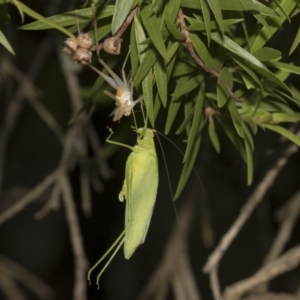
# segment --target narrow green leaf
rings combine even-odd
[[[254,85],[252,80],[251,77],[246,74],[243,74],[241,71],[239,74],[241,77],[243,81],[244,85],[245,85],[247,90],[252,89],[256,88],[255,87],[255,85]]]
[[[299,5],[298,1],[284,0],[282,0],[281,4],[281,8],[279,8],[275,9],[275,11],[279,16],[280,17],[273,18],[268,27],[264,26],[263,28],[259,28],[257,32],[259,34],[254,34],[252,40],[250,44],[250,50],[251,48],[253,52],[259,49],[265,45],[267,41],[269,41],[276,31],[281,28],[281,26],[287,19],[286,15],[289,15],[294,9],[297,5]],[[285,14],[281,11],[285,11]]]
[[[138,86],[149,72],[154,65],[157,59],[157,57],[153,49],[148,47],[147,45],[144,45],[140,43],[141,41],[145,39],[145,34],[143,29],[138,19],[139,18],[134,18],[135,29],[136,43],[141,63],[139,68],[134,79],[133,85],[136,87]]]
[[[211,22],[212,24],[210,17],[210,13],[208,3],[206,0],[200,0],[200,3],[202,11],[203,18],[204,20],[204,24],[206,32],[208,44],[209,47],[210,43],[210,39],[211,40],[210,36],[211,32]]]
[[[192,116],[194,115],[193,106],[194,108],[193,101],[185,101],[184,104],[184,118],[182,119],[186,119],[189,118],[192,114]],[[186,125],[185,129],[187,137],[189,137],[191,128],[191,124],[189,121]]]
[[[175,133],[178,135],[182,134],[185,129],[188,133],[190,130],[190,124],[192,120],[194,115],[194,111],[192,110],[191,109],[187,115],[186,108],[187,105],[185,105],[185,116],[180,126],[176,131]],[[188,102],[191,103],[191,101]]]
[[[14,51],[12,47],[7,39],[1,30],[0,31],[0,44],[2,44],[11,54],[15,55]]]
[[[180,44],[176,41],[171,45],[173,46],[169,47],[167,52],[168,54],[168,56],[170,59],[168,63],[169,65],[170,60],[171,60],[177,55],[175,55],[177,52],[177,50]]]
[[[253,13],[253,15],[257,20],[257,21],[267,28],[269,28],[269,26],[267,22],[265,17],[262,15],[258,13]]]
[[[151,8],[153,12],[157,15],[158,15],[162,12],[164,3],[162,2],[164,1],[158,0],[152,0],[152,5],[151,5],[152,7]]]
[[[280,62],[276,62],[272,61],[265,64],[271,67],[278,68],[276,69],[287,71],[287,72],[295,74],[300,75],[300,68],[299,66],[295,66],[290,64]]]
[[[180,76],[187,75],[194,71],[194,68],[192,67],[188,64],[187,63],[178,61],[175,65],[173,70],[172,75],[174,77]]]
[[[300,138],[296,135],[290,131],[283,127],[278,125],[272,124],[261,124],[260,126],[267,129],[271,130],[285,137],[291,141],[298,146],[300,146]]]
[[[254,135],[257,133],[257,125],[252,118],[248,117],[244,118],[243,116],[243,120],[245,121],[252,131]]]
[[[182,78],[181,76],[177,82],[174,92],[174,93],[170,102],[169,108],[168,109],[168,113],[165,128],[165,134],[167,135],[169,132],[177,115],[178,111],[182,101],[174,101],[174,95],[178,89],[179,89],[184,85],[190,80],[190,77],[186,76],[183,76]]]
[[[20,4],[23,4],[17,0],[11,0],[11,2],[10,0],[11,4],[15,5],[21,17],[21,22],[24,23],[24,14],[23,9],[22,9]],[[33,10],[32,12],[34,12]]]
[[[245,123],[243,122],[241,123],[244,131],[244,138],[248,140],[246,141],[248,141],[252,151],[254,150],[254,143],[252,135],[249,129]]]
[[[257,111],[254,116],[253,119],[256,123],[257,124],[270,123],[272,120],[272,114],[268,112],[264,111]]]
[[[299,27],[296,35],[292,44],[291,48],[289,52],[289,55],[291,55],[297,47],[299,45],[300,41],[300,27]]]
[[[168,20],[169,22],[174,23],[176,20],[180,6],[180,4],[181,0],[173,0],[171,1],[167,1],[167,4],[166,2],[164,11],[163,15],[163,19],[165,20]]]
[[[176,51],[178,47],[179,43],[177,42],[173,43],[172,41],[169,41],[168,54],[170,58],[170,61],[167,63],[166,68],[168,81],[170,79],[171,75],[173,72],[174,67],[176,66],[177,62],[176,57],[177,59],[177,51]],[[173,47],[174,45],[176,48],[174,54],[170,55]]]
[[[161,101],[158,93],[156,93],[154,104],[154,121],[155,121],[157,117],[161,107],[162,101]]]
[[[112,34],[115,35],[116,33],[120,28],[123,24],[127,17],[131,9],[134,2],[134,0],[126,0],[128,1],[120,0],[116,0],[115,9],[113,16],[112,23]]]
[[[174,198],[174,202],[179,197],[183,190],[190,175],[197,157],[198,155],[199,150],[201,141],[201,136],[200,136],[198,137],[197,137],[194,143],[193,149],[192,149],[189,161],[187,161],[184,165],[175,194]]]
[[[237,56],[233,55],[235,56],[232,56],[233,60],[249,75],[262,90],[264,89],[260,79],[258,78],[256,74],[242,59]]]
[[[233,53],[239,56],[247,61],[252,64],[253,69],[254,69],[261,74],[270,80],[290,93],[291,93],[288,87],[281,81],[271,72],[257,59],[251,54],[242,48],[229,38],[225,36],[221,37],[220,34],[216,33],[212,33],[211,36],[212,40],[213,40],[227,49]]]
[[[170,33],[174,38],[175,39],[180,41],[184,41],[185,40],[185,36],[180,32],[176,26],[169,21],[167,20],[165,20],[165,23],[166,27]]]
[[[217,118],[221,125],[221,127],[225,132],[229,139],[236,148],[245,162],[247,162],[246,154],[244,146],[244,144],[239,136],[237,135],[233,125],[231,121],[224,119],[226,118],[219,118],[220,117]]]
[[[69,26],[76,25],[76,17],[79,24],[93,21],[95,17],[95,7],[90,7],[88,8],[82,9],[69,12],[62,14],[52,16],[48,18],[49,23],[40,20],[32,23],[21,26],[19,29],[26,30],[42,30],[49,29],[53,28],[52,24],[54,23],[58,26],[65,27]],[[96,19],[102,19],[113,15],[114,11],[114,5],[107,5],[100,10],[96,15]]]
[[[216,61],[211,56],[209,51],[205,45],[202,41],[197,35],[193,33],[189,33],[190,38],[197,53],[201,59],[205,64],[207,66],[211,69],[218,71],[218,65]]]
[[[210,139],[217,153],[220,153],[221,147],[220,149],[220,144],[219,139],[217,135],[215,130],[215,126],[213,118],[210,118],[209,120],[208,127],[208,131]]]
[[[134,79],[133,85],[136,86],[138,86],[149,72],[154,65],[157,59],[157,57],[154,52],[153,49],[149,49],[144,53],[145,55],[145,59],[142,60],[139,68]]]
[[[135,26],[131,26],[130,35],[130,57],[132,74],[132,78],[135,78],[137,70],[138,70],[139,62],[138,50],[137,46],[136,35],[136,30]]]
[[[220,107],[220,108],[224,106],[229,98],[229,96],[223,84],[218,80],[217,89],[217,99],[218,107]],[[228,68],[224,67],[220,72],[220,73],[222,77],[226,82],[229,88],[232,89],[233,83],[233,79],[232,74],[233,73],[229,72]]]
[[[193,151],[194,144],[197,138],[197,134],[199,134],[199,130],[201,122],[204,118],[203,110],[204,102],[205,83],[203,80],[203,82],[200,86],[195,105],[193,108],[193,119],[192,124],[187,140],[188,140],[183,162],[185,162],[189,161],[192,154],[192,149]]]
[[[167,103],[167,86],[168,88],[167,79],[167,74],[165,62],[162,60],[158,59],[155,64],[154,66],[154,70],[155,80],[160,98],[164,107],[166,107]]]
[[[253,178],[253,160],[252,151],[250,143],[246,137],[244,141],[245,145],[246,152],[247,164],[247,184],[250,185],[252,184]]]
[[[295,123],[300,121],[300,117],[299,114],[295,114],[279,113],[273,113],[272,116],[272,123],[290,122],[294,122]]]
[[[151,13],[148,6],[144,6],[141,10],[140,14],[142,22],[143,23],[148,34],[151,39],[152,42],[156,48],[163,58],[167,61],[169,61],[169,59],[164,43],[164,41],[161,34],[159,21],[155,15],[150,15]]]
[[[69,31],[53,22],[37,13],[29,8],[27,6],[20,2],[17,3],[24,13],[41,22],[48,25],[50,29],[51,28],[54,28],[62,32],[66,35],[72,38],[75,38],[75,36]],[[24,27],[20,29],[24,29]]]
[[[175,91],[173,95],[172,94],[172,99],[175,100],[188,93],[195,89],[203,82],[204,78],[202,75],[199,75],[192,78],[190,78],[188,82],[177,89]]]
[[[10,17],[10,16],[2,5],[0,5],[0,21],[5,23],[9,23],[11,18]]]
[[[244,131],[242,125],[242,119],[236,107],[236,105],[231,98],[230,98],[228,102],[227,101],[227,106],[231,116],[232,120],[233,123],[236,130],[240,137],[244,138]]]
[[[192,24],[188,26],[189,33],[191,31],[206,31],[206,27],[205,22],[200,21],[193,18],[187,17],[187,20]],[[239,23],[244,21],[244,19],[227,19],[223,21],[225,29],[225,31],[227,30],[229,26],[234,24]],[[218,27],[217,22],[215,21],[210,21],[209,24],[210,29],[212,30],[216,30]]]
[[[153,50],[148,48],[148,46],[139,44],[141,40],[145,39],[145,34],[142,27],[137,18],[135,18],[135,32],[137,51],[138,49],[141,64],[139,69],[134,80],[134,85],[137,86],[142,80],[142,88],[143,92],[144,102],[150,122],[154,129],[155,115],[154,111],[153,94],[153,86],[152,79],[153,81],[152,71],[152,67],[155,62],[153,58],[154,63],[148,68],[149,64],[147,67],[147,73],[146,71],[142,77],[140,71],[143,65],[145,66],[148,62],[147,55],[152,55]],[[144,50],[147,49],[145,54]]]
[[[257,58],[260,61],[264,61],[277,60],[281,59],[281,52],[272,48],[266,47],[264,47],[257,50],[253,53],[253,56]]]
[[[221,10],[238,11],[256,11],[264,15],[272,16],[274,17],[278,15],[270,8],[255,0],[242,0],[244,1],[238,0],[228,0],[226,1],[219,1],[219,5]],[[201,8],[199,0],[181,0],[181,6],[184,7],[200,10]]]
[[[148,117],[151,124],[153,128],[155,128],[154,124],[155,122],[154,105],[153,100],[153,96],[152,71],[150,71],[147,75],[142,82],[143,97],[143,101],[146,108]]]
[[[217,0],[207,0],[208,4],[209,5],[218,24],[221,32],[224,34],[224,28],[222,12],[220,6],[219,1]]]

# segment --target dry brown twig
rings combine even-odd
[[[258,285],[262,283],[267,282],[280,275],[297,267],[300,262],[300,246],[296,246],[291,249],[281,256],[259,270],[252,276],[246,279],[240,281],[226,288],[224,295],[224,300],[238,300],[244,294],[250,291]]]
[[[11,98],[5,113],[2,127],[0,129],[0,196],[2,193],[2,188],[5,165],[6,153],[8,145],[8,141],[10,136],[14,130],[17,118],[18,118],[21,111],[24,103],[26,99],[25,97],[28,86],[28,82],[34,82],[41,70],[47,60],[47,58],[50,53],[52,49],[52,46],[50,38],[46,38],[41,45],[37,51],[33,61],[30,65],[30,67],[26,75],[27,81],[22,81]],[[7,81],[7,73],[4,74],[5,68],[5,61],[9,61],[10,58],[4,56],[1,62],[1,70],[0,83],[3,84],[6,79]],[[39,114],[39,108],[35,111],[40,115],[43,120],[44,115]],[[32,91],[32,85],[30,85],[30,90]],[[34,110],[37,106],[33,106]]]
[[[0,285],[1,289],[8,299],[21,300],[26,300],[27,296],[23,296],[22,290],[18,286],[15,282],[20,282],[24,286],[25,286],[32,291],[41,299],[53,299],[54,294],[52,290],[41,280],[37,277],[22,267],[6,257],[0,254],[0,263],[1,267],[0,278]]]
[[[242,100],[235,96],[235,95],[224,79],[221,75],[221,74],[212,69],[205,65],[205,64],[199,57],[196,53],[193,46],[192,42],[189,36],[189,33],[187,27],[185,23],[185,17],[182,10],[180,9],[179,8],[178,16],[178,20],[180,24],[182,33],[185,37],[186,38],[184,42],[183,41],[183,45],[185,45],[189,51],[192,58],[193,58],[197,65],[198,65],[204,70],[211,75],[219,80],[224,87],[228,94],[234,101],[238,102],[242,102]]]
[[[231,244],[241,229],[252,213],[255,208],[262,200],[267,191],[273,184],[277,176],[288,161],[291,156],[298,151],[298,147],[293,144],[287,147],[282,156],[278,159],[273,168],[268,171],[255,190],[252,194],[248,199],[245,205],[242,207],[241,212],[233,224],[227,232],[222,238],[221,241],[214,251],[209,257],[206,263],[203,268],[203,271],[206,273],[216,272],[218,268],[219,263],[225,252]],[[220,287],[215,285],[211,286],[216,290],[213,292],[216,296],[220,294]],[[296,134],[299,135],[300,131]]]
[[[186,199],[186,202],[179,212],[178,221],[175,226],[167,244],[166,244],[163,257],[161,261],[148,282],[148,283],[138,298],[139,300],[152,299],[155,295],[156,299],[164,299],[168,291],[169,284],[171,285],[176,299],[180,299],[201,300],[201,298],[194,278],[192,272],[188,257],[187,241],[189,229],[193,218],[194,207],[192,199]]]
[[[49,211],[58,207],[61,195],[64,204],[66,208],[66,216],[69,226],[71,243],[74,255],[75,267],[74,300],[83,300],[86,296],[86,272],[88,265],[84,251],[80,229],[70,183],[67,174],[74,169],[74,166],[79,163],[81,174],[83,205],[84,209],[87,215],[91,210],[90,197],[90,190],[87,166],[88,155],[87,150],[87,141],[90,141],[99,163],[99,171],[102,177],[107,178],[111,175],[102,154],[100,143],[95,134],[95,130],[88,134],[85,125],[89,130],[94,127],[84,112],[75,124],[70,126],[63,141],[63,148],[61,160],[57,168],[39,184],[6,210],[0,214],[0,224],[11,218],[22,210],[32,202],[40,198],[46,190],[53,186],[52,195],[43,208],[37,215],[38,219],[44,217]],[[80,96],[76,74],[71,70],[63,60],[62,67],[70,93],[73,112],[80,110],[82,103]],[[21,108],[22,100],[21,91],[16,98],[17,99],[8,116],[8,124],[4,129],[6,133],[6,139],[12,131],[14,123]],[[94,181],[96,185],[100,186],[99,181]],[[44,120],[45,115],[42,111],[41,116]],[[1,156],[5,156],[4,147]],[[41,111],[39,106],[38,112]]]
[[[280,228],[276,237],[268,253],[265,258],[262,266],[266,266],[274,260],[281,254],[290,238],[295,224],[299,216],[300,212],[300,191],[299,191],[281,208],[280,208],[276,215],[277,215],[277,219],[280,224]],[[259,286],[255,291],[255,293],[260,292],[258,293],[266,292],[268,288],[268,281],[266,283]]]
[[[263,294],[254,296],[246,297],[248,298],[243,298],[243,300],[299,300],[299,299],[292,295],[284,293],[265,293]]]

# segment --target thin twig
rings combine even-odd
[[[37,114],[55,134],[55,135],[59,140],[62,144],[64,138],[64,134],[62,129],[54,117],[42,104],[38,99],[38,95],[39,93],[37,89],[34,85],[32,81],[17,68],[13,64],[9,59],[1,65],[8,71],[6,73],[10,75],[18,81],[19,85],[23,87],[23,94],[24,100],[27,100],[32,107],[36,112]]]
[[[83,247],[83,243],[80,230],[79,223],[73,198],[72,194],[72,190],[66,173],[62,173],[60,177],[60,181],[63,199],[65,207],[66,217],[69,227],[70,233],[70,237],[75,263],[75,277],[73,295],[73,300],[82,300],[86,299],[86,294],[87,284],[86,275],[88,264]]]
[[[300,299],[290,294],[280,293],[264,293],[264,294],[252,296],[245,298],[242,299],[244,300],[298,300]]]
[[[159,265],[138,298],[139,300],[149,299],[153,299],[153,295],[155,295],[157,299],[164,299],[168,291],[169,283],[173,287],[175,292],[179,295],[185,291],[185,299],[188,299],[187,294],[192,295],[194,299],[198,300],[202,298],[197,290],[197,286],[194,281],[190,265],[188,264],[187,243],[188,231],[190,227],[194,210],[193,207],[193,201],[189,199],[185,199],[187,200],[184,206],[179,213],[178,221],[165,248],[164,255]],[[192,278],[193,282],[179,281],[179,277],[183,277],[187,280]],[[182,269],[182,262],[186,263]],[[179,283],[182,286],[178,286]]]
[[[221,291],[218,275],[218,266],[216,266],[209,272],[210,284],[211,288],[214,299],[215,300],[222,300]]]
[[[0,225],[6,221],[13,217],[21,211],[28,205],[37,199],[54,183],[57,178],[58,173],[56,169],[49,175],[40,183],[24,196],[13,205],[6,210],[0,214]]]
[[[32,291],[41,299],[54,299],[54,294],[51,288],[47,285],[38,277],[33,274],[24,268],[8,258],[0,254],[1,276],[8,278],[13,278],[13,281],[18,281],[24,286]],[[8,299],[19,299],[14,296]],[[1,277],[0,281],[3,279]]]
[[[292,231],[299,216],[300,212],[300,190],[287,202],[288,203],[281,208],[277,214],[277,217],[281,223],[279,231],[268,253],[265,258],[262,266],[266,266],[280,255],[284,249],[291,236]],[[253,292],[258,293],[266,292],[268,288],[268,283],[266,283],[261,285]]]
[[[86,126],[87,124],[87,134],[89,141],[89,143],[91,147],[96,158],[97,162],[99,166],[99,172],[100,174],[103,179],[107,179],[111,178],[112,174],[112,172],[109,167],[104,157],[103,152],[99,138],[95,129],[91,122],[91,120],[88,120]]]
[[[121,27],[113,37],[117,39],[118,43],[121,43],[122,41],[121,37],[124,33],[132,21],[134,17],[135,16],[138,9],[138,7],[136,7],[136,8],[132,10]],[[104,43],[100,43],[96,45],[91,48],[91,51],[100,51],[105,48],[104,47],[105,41]]]
[[[224,300],[238,300],[245,293],[250,291],[258,285],[262,283],[267,282],[280,275],[297,267],[300,261],[300,246],[296,246],[288,251],[280,257],[262,268],[252,276],[244,280],[242,280],[226,288],[224,295]]]
[[[220,260],[245,223],[248,219],[256,206],[261,202],[268,189],[272,186],[277,176],[288,161],[291,156],[298,151],[298,147],[293,144],[288,146],[281,157],[277,161],[274,166],[268,171],[257,187],[253,193],[248,199],[245,205],[242,207],[241,212],[236,220],[225,235],[222,237],[221,241],[212,254],[210,255],[208,260],[204,266],[202,270],[206,273],[210,272],[216,265],[218,265]]]
[[[45,205],[37,212],[36,212],[34,216],[36,220],[39,220],[45,217],[49,212],[54,210],[58,210],[60,206],[59,198],[61,193],[60,186],[58,181],[56,181],[53,186],[50,198],[46,201]]]
[[[178,19],[181,27],[181,31],[182,33],[185,37],[186,38],[183,44],[184,45],[186,46],[189,51],[191,56],[198,65],[205,71],[218,79],[224,87],[229,95],[234,101],[238,102],[242,102],[242,100],[235,96],[235,95],[224,79],[219,73],[205,65],[205,64],[199,57],[196,53],[193,46],[192,42],[189,36],[189,33],[187,27],[185,23],[185,18],[182,10],[180,8],[178,14]]]
[[[4,172],[5,164],[6,153],[8,145],[8,140],[15,127],[16,121],[22,109],[24,101],[24,95],[25,85],[21,84],[18,87],[15,93],[11,98],[8,107],[7,107],[3,123],[4,124],[2,128],[0,128],[0,196],[2,193],[2,188]],[[27,78],[33,82],[34,82],[47,59],[48,56],[52,49],[52,45],[49,37],[43,41],[36,54],[33,60],[27,73]],[[3,57],[4,61],[8,57]],[[2,60],[1,65],[2,66],[3,61]]]
[[[21,290],[16,283],[14,279],[11,278],[6,276],[6,274],[1,272],[0,275],[0,288],[4,295],[6,295],[7,300],[8,299],[21,300],[26,300],[26,297],[22,294]]]

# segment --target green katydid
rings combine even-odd
[[[117,247],[104,267],[97,277],[97,281],[98,287],[100,277],[119,249],[124,243],[124,256],[128,260],[140,244],[144,243],[152,215],[157,193],[158,183],[158,163],[154,141],[154,134],[155,130],[147,128],[140,128],[136,130],[138,135],[137,140],[137,144],[133,147],[110,140],[113,132],[110,128],[110,134],[106,141],[110,143],[126,147],[132,151],[127,159],[124,183],[119,196],[120,201],[126,201],[125,218],[125,229],[108,251],[104,255],[88,272],[88,279],[90,282],[91,273],[115,247]]]

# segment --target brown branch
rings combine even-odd
[[[211,288],[214,299],[215,300],[222,300],[221,291],[218,275],[218,266],[214,267],[209,273],[210,283]]]
[[[236,220],[225,235],[223,237],[221,241],[214,251],[210,256],[203,268],[203,271],[206,273],[210,272],[214,267],[218,265],[220,260],[239,232],[252,213],[255,208],[262,200],[267,191],[273,184],[277,176],[288,161],[292,154],[296,153],[298,151],[298,147],[293,144],[287,147],[282,156],[278,159],[273,168],[270,169],[266,174],[253,193],[248,199],[246,203],[242,208],[241,212]],[[300,132],[297,133],[299,136]]]
[[[0,214],[0,224],[1,224],[13,217],[21,211],[28,205],[37,199],[54,183],[57,178],[57,170],[55,170],[49,175],[40,183],[24,196],[13,205],[6,210]]]
[[[196,283],[192,273],[191,267],[188,260],[187,245],[187,241],[188,233],[191,223],[194,210],[192,199],[186,199],[186,202],[179,213],[178,221],[174,228],[170,238],[165,248],[163,257],[157,268],[138,298],[139,300],[152,299],[154,294],[156,299],[164,299],[167,294],[169,285],[173,286],[173,292],[179,295],[185,294],[184,300],[185,299],[201,300],[201,297],[198,291]]]
[[[16,90],[15,94],[10,99],[8,108],[7,108],[4,116],[3,126],[0,130],[0,196],[2,193],[2,188],[4,172],[6,156],[7,147],[9,138],[15,127],[16,121],[22,109],[25,100],[24,97],[26,86],[25,84],[20,84]],[[38,50],[31,64],[26,76],[28,80],[35,81],[48,56],[52,49],[51,44],[50,38],[46,38],[41,45]],[[8,58],[4,55],[1,65],[1,69],[3,72],[4,63]],[[6,75],[1,72],[1,75],[0,80],[4,82],[5,78],[1,78]]]
[[[279,231],[268,253],[265,258],[262,266],[267,265],[275,259],[281,254],[290,238],[295,224],[299,216],[300,212],[300,190],[288,201],[288,203],[278,211],[277,216],[278,221],[281,223]],[[256,294],[258,292],[262,293],[267,291],[268,287],[268,283],[264,283],[255,290]]]
[[[248,298],[243,298],[243,300],[300,300],[294,296],[290,294],[280,293],[265,293],[263,294],[258,295],[247,297]]]
[[[75,204],[73,199],[71,186],[66,172],[63,172],[60,178],[60,182],[64,205],[65,205],[66,218],[68,223],[70,234],[70,238],[74,257],[75,265],[75,276],[73,292],[73,300],[82,300],[86,299],[86,292],[87,288],[86,279],[86,275],[88,264],[85,254],[79,225],[79,221],[77,216]]]
[[[283,255],[269,264],[262,268],[252,276],[244,280],[239,281],[231,286],[226,288],[224,295],[224,300],[238,300],[245,293],[250,291],[258,285],[262,283],[267,282],[282,274],[291,270],[297,267],[300,261],[300,246],[296,246],[288,251]]]
[[[38,277],[33,274],[24,268],[8,258],[0,254],[0,263],[1,267],[0,278],[0,282],[1,290],[8,296],[7,299],[15,299],[13,300],[22,299],[27,299],[27,297],[22,295],[21,289],[18,288],[16,281],[20,282],[24,286],[28,289],[32,291],[37,295],[39,299],[53,299],[54,294],[51,288],[47,285]]]
[[[185,40],[182,44],[186,46],[189,51],[191,56],[198,65],[205,71],[218,79],[224,87],[227,92],[232,99],[237,102],[243,102],[242,100],[235,96],[235,95],[232,90],[228,85],[227,83],[221,75],[221,74],[212,69],[211,69],[207,66],[205,64],[199,57],[196,53],[193,46],[192,42],[189,36],[189,33],[187,27],[185,23],[185,17],[182,10],[180,8],[178,14],[178,19],[181,27],[181,31],[183,35],[184,35],[186,39]]]
[[[255,208],[262,200],[267,191],[273,184],[277,176],[288,161],[292,154],[296,153],[298,151],[298,147],[293,144],[288,146],[281,157],[277,161],[274,167],[270,169],[252,194],[248,199],[246,203],[242,208],[241,212],[234,223],[227,232],[222,238],[221,241],[214,251],[209,257],[203,268],[203,272],[210,273],[211,280],[216,278],[219,263],[224,254],[235,238],[240,231],[243,226],[250,216]],[[211,286],[212,286],[215,299],[223,299],[219,297],[218,285],[216,285],[211,281]],[[300,131],[296,134],[299,135]]]

